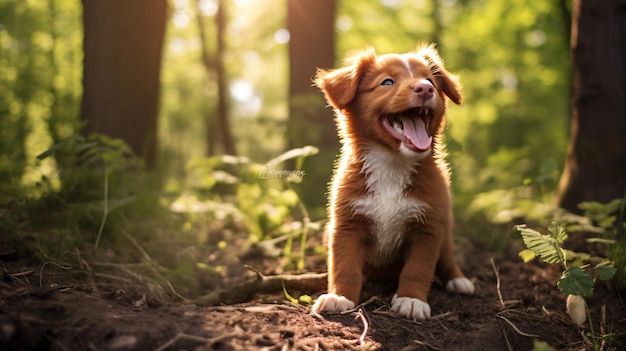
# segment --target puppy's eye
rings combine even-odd
[[[434,83],[432,79],[430,78],[426,78],[427,82],[428,80],[433,86],[434,84]]]
[[[385,79],[381,82],[382,87],[383,86],[391,86],[395,84],[394,80],[390,78],[387,78]]]

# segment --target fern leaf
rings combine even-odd
[[[564,251],[558,245],[558,240],[554,237],[542,234],[533,229],[521,225],[516,227],[520,233],[526,247],[540,257],[544,262],[549,264],[562,263],[562,257],[564,257]]]

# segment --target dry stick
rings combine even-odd
[[[601,312],[600,331],[601,335],[606,335],[605,327],[606,325],[606,304],[601,305]],[[603,350],[607,343],[607,339],[606,338],[602,338],[600,350]],[[590,322],[591,324],[591,319]]]
[[[366,301],[356,306],[355,308],[339,312],[339,314],[348,314],[353,312],[357,312],[361,310],[361,308],[372,303],[377,300],[378,300],[378,297],[377,296],[373,296]]]
[[[504,317],[500,314],[499,314],[495,317],[503,320],[513,328],[516,333],[523,336],[535,338],[539,338],[541,336],[534,334],[525,333],[520,330],[510,321]]]
[[[432,316],[430,319],[433,320],[441,319],[452,315],[458,314],[461,312],[457,311],[451,311],[447,312]]]
[[[497,324],[500,329],[501,333],[504,337],[505,343],[506,341],[507,349],[510,351],[514,351],[514,348],[513,348],[509,339],[509,337],[506,331],[501,324],[496,319]],[[496,318],[498,318],[497,316]]]
[[[256,270],[257,278],[243,282],[231,287],[217,290],[193,300],[190,302],[202,306],[212,306],[222,304],[234,304],[249,301],[256,293],[281,291],[283,282],[288,289],[311,291],[321,290],[327,285],[327,273],[314,273],[295,275],[286,274],[282,275],[265,276]]]
[[[501,309],[507,309],[503,299],[501,291],[501,283],[498,269],[495,263],[493,258],[489,258],[496,277],[496,287]],[[539,337],[539,335],[528,334],[521,331],[510,321],[504,317],[500,313],[496,315],[496,318],[500,319],[504,321],[512,327],[514,331],[521,335],[529,337]],[[499,323],[498,324],[505,339],[505,341],[509,350],[514,350],[511,344],[508,336],[506,332]]]
[[[39,277],[39,283],[40,287],[43,287],[43,271],[46,265],[50,264],[58,267],[65,270],[69,270],[73,268],[70,266],[64,266],[55,262],[49,261],[43,264],[40,270]]]
[[[506,309],[501,292],[501,286],[499,272],[498,268],[496,266],[493,258],[489,258],[496,277],[496,284],[497,292],[499,300],[501,307],[501,309]]]
[[[171,291],[173,295],[174,295],[186,303],[190,301],[181,295],[176,291],[172,285],[169,280],[162,276],[155,267],[161,267],[153,261],[149,255],[137,241],[125,230],[121,230],[122,234],[130,241],[141,254],[145,260],[149,263],[149,267],[158,278],[166,282],[167,285]]]

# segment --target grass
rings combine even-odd
[[[95,135],[89,138],[71,137],[41,153],[39,159],[53,159],[60,170],[55,179],[45,176],[31,189],[24,189],[30,196],[11,202],[11,206],[0,210],[0,232],[5,240],[10,239],[23,245],[25,251],[40,264],[40,285],[83,285],[88,289],[113,291],[122,289],[138,301],[142,299],[148,304],[159,304],[169,301],[187,301],[226,284],[234,276],[246,277],[250,274],[238,260],[249,255],[255,247],[260,249],[257,259],[275,260],[279,271],[286,269],[305,269],[305,257],[310,233],[320,233],[321,223],[311,221],[308,211],[291,185],[299,180],[298,176],[261,178],[260,173],[264,166],[278,167],[289,159],[301,165],[303,159],[316,153],[317,149],[310,147],[291,150],[262,165],[240,157],[221,156],[190,161],[186,171],[187,176],[175,184],[143,168],[141,163],[121,141]],[[285,258],[281,263],[275,258],[281,255]]]

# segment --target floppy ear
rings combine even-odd
[[[331,70],[318,69],[314,79],[314,83],[324,94],[330,105],[337,109],[343,109],[351,102],[356,95],[358,84],[363,74],[367,67],[375,62],[376,55],[373,49],[369,48],[364,51],[355,54],[348,57],[347,61],[347,66],[339,69]]]
[[[441,76],[439,77],[440,79],[441,89],[450,100],[459,106],[462,102],[462,96],[460,92],[461,86],[458,76],[450,73],[443,69],[440,72]]]
[[[429,68],[435,79],[440,90],[453,102],[458,105],[462,103],[462,96],[460,92],[461,86],[458,76],[448,72],[443,65],[443,61],[439,56],[433,44],[427,45],[419,46],[417,50],[417,54],[425,59],[428,64]]]

